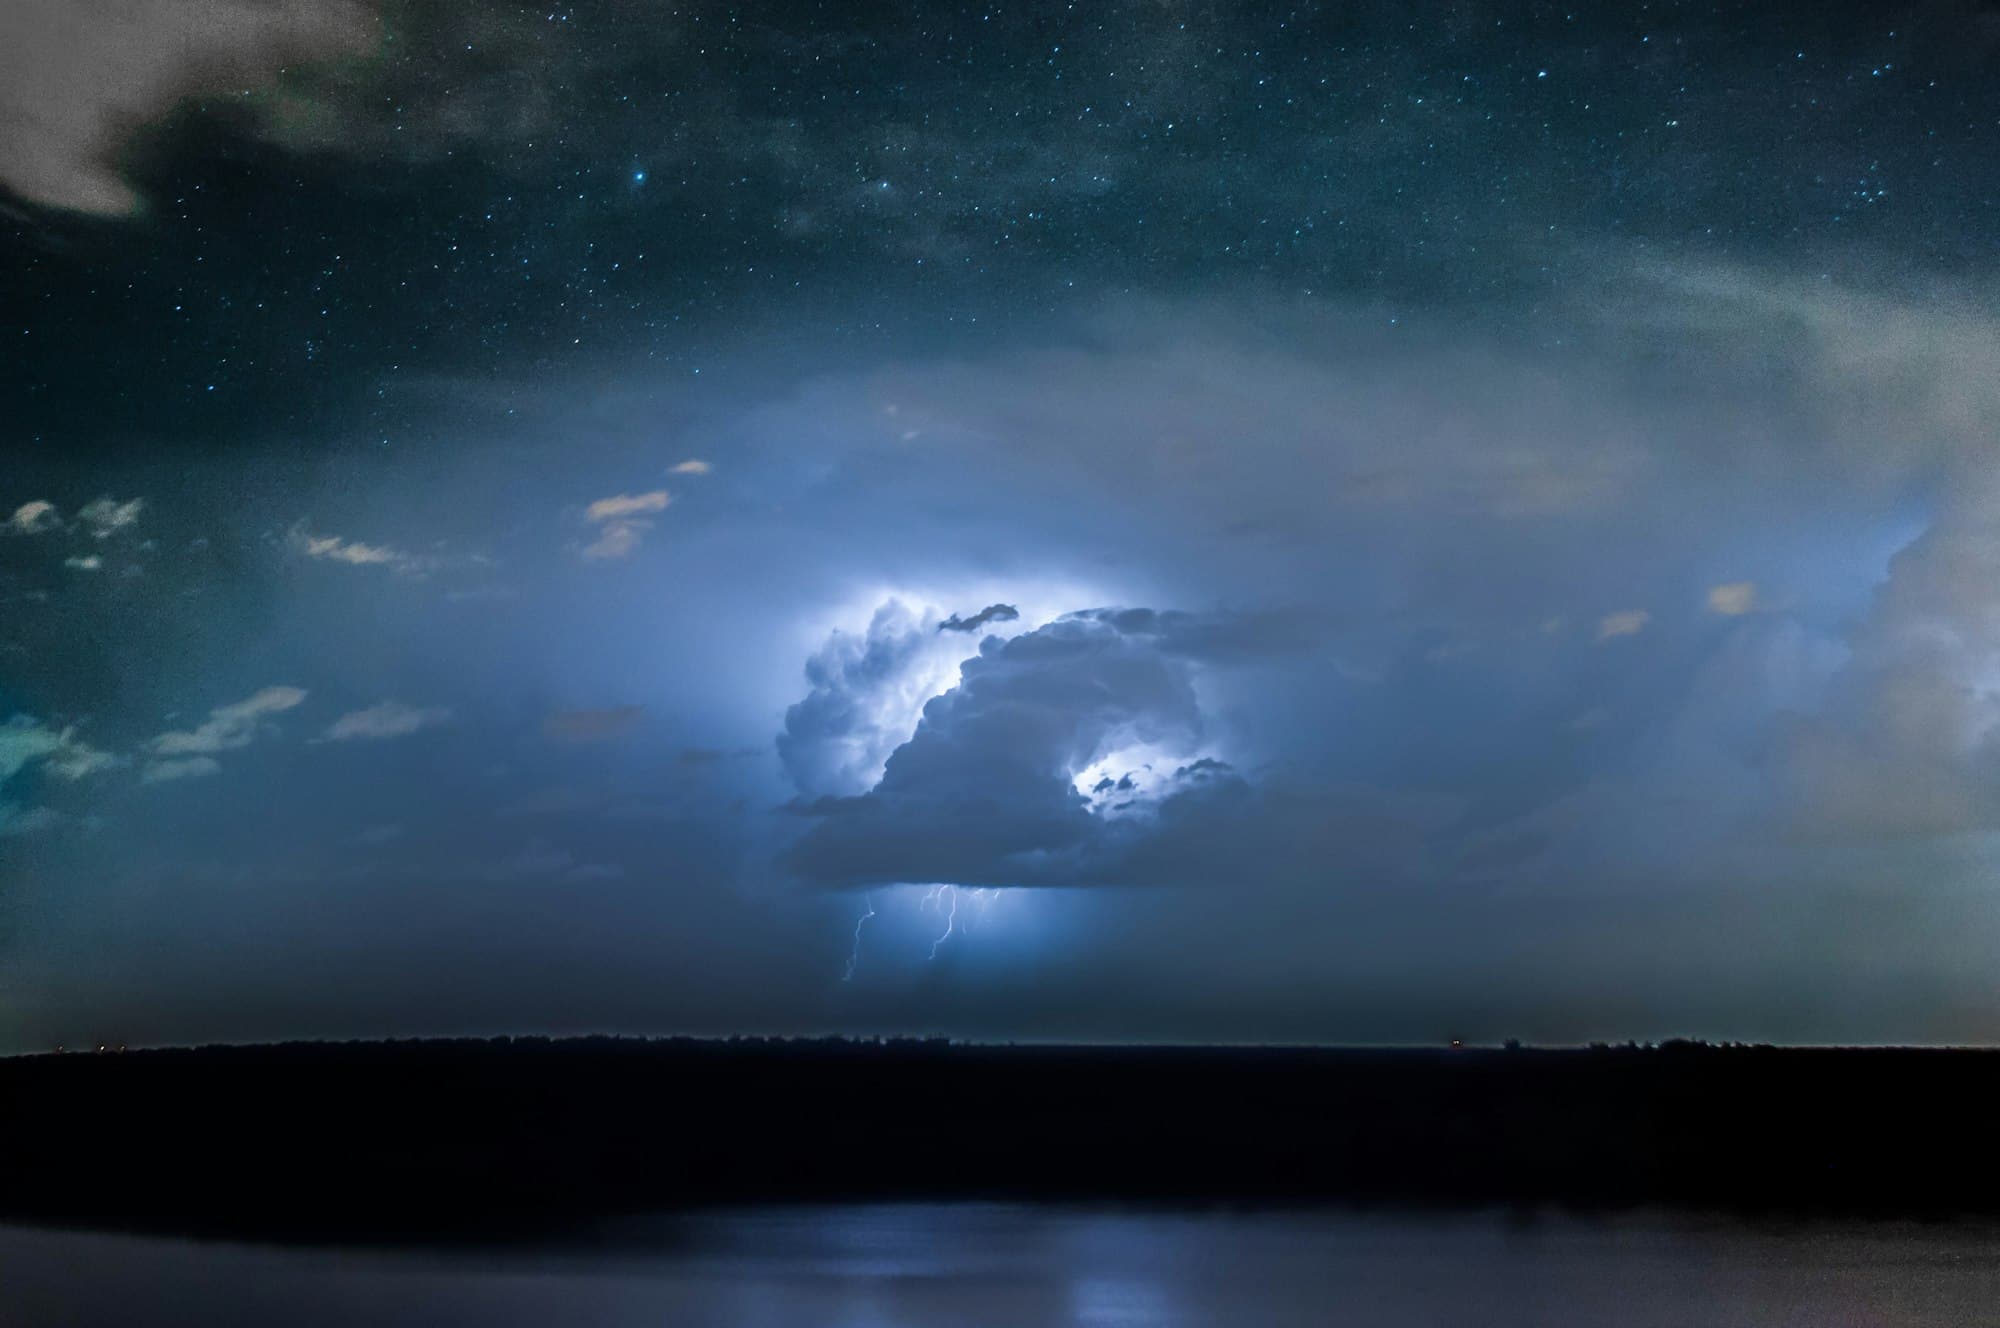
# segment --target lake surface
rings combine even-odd
[[[533,1247],[437,1251],[293,1248],[0,1226],[0,1325],[266,1325],[753,1325],[757,1328],[889,1328],[900,1325],[1019,1328],[1041,1325],[1573,1325],[1845,1328],[1973,1324],[2000,1313],[2000,1227],[1987,1223],[1761,1223],[1660,1214],[1607,1217],[1321,1212],[1191,1214],[993,1205],[900,1205],[760,1210],[620,1222],[582,1238]]]

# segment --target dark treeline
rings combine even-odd
[[[1887,1049],[1790,1049],[1689,1044],[1580,1050],[1337,1050],[985,1047],[923,1042],[508,1040],[278,1045],[0,1060],[1,1207],[12,1217],[262,1233],[382,1233],[492,1229],[694,1203],[972,1197],[1153,1201],[1679,1204],[1801,1212],[2000,1210],[2000,1052]]]

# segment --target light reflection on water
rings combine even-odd
[[[619,1222],[586,1239],[533,1248],[434,1251],[270,1247],[0,1227],[0,1324],[391,1325],[689,1324],[797,1328],[899,1328],[906,1325],[1025,1328],[1041,1325],[1571,1325],[1860,1328],[1985,1322],[2000,1302],[2000,1228],[1989,1224],[1759,1224],[1658,1214],[1601,1217],[1329,1212],[1171,1213],[984,1205],[910,1205],[749,1211]]]

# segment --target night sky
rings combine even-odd
[[[0,28],[0,1047],[459,1033],[927,1033],[1007,1039],[2000,1041],[2000,303],[2000,10],[1989,5],[1037,4],[504,5],[358,0],[11,0]]]

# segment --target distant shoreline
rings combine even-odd
[[[1198,1204],[1265,1203],[1667,1205],[1805,1215],[2000,1213],[2000,1151],[1990,1142],[2000,1097],[2000,1051],[1902,1048],[1785,1048],[1688,1043],[1580,1049],[1341,1049],[962,1045],[940,1041],[522,1039],[283,1044],[0,1059],[1,1216],[22,1220],[261,1235],[388,1236],[529,1228],[639,1211],[722,1203],[982,1199]]]

